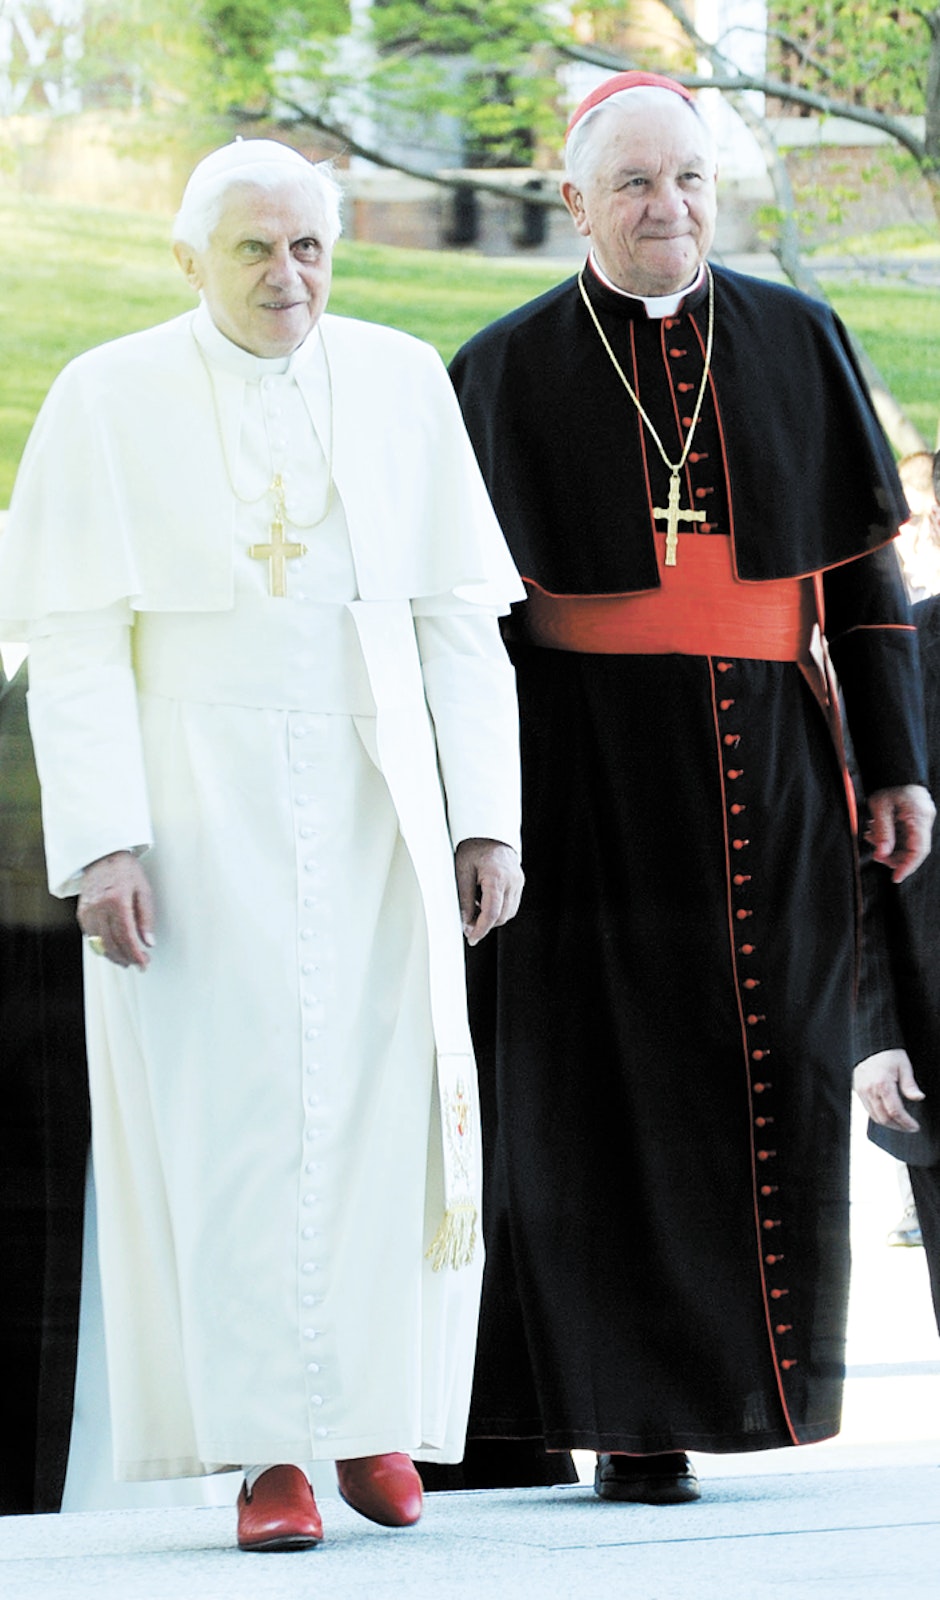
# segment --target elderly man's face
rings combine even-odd
[[[176,256],[190,284],[201,293],[215,325],[235,344],[260,357],[287,356],[303,342],[325,308],[331,283],[332,253],[323,205],[308,189],[289,180],[273,189],[237,184],[228,189],[220,217],[206,250],[198,251],[183,243],[176,246]]]
[[[715,162],[707,132],[691,109],[676,95],[676,106],[621,107],[606,116],[586,154],[593,158],[589,176],[581,189],[567,179],[561,189],[579,232],[590,239],[599,264],[614,283],[634,295],[653,296],[675,293],[689,285],[712,244],[716,219]]]

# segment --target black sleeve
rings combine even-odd
[[[858,1000],[855,1018],[855,1041],[854,1058],[857,1063],[882,1050],[904,1047],[905,1041],[898,1013],[898,1005],[886,917],[886,901],[892,890],[889,872],[869,856],[863,858],[861,868],[862,916]]]
[[[867,796],[884,787],[928,782],[923,703],[916,632],[893,544],[885,546],[824,573],[825,630],[842,693],[862,789]]]

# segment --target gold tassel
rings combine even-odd
[[[478,1215],[476,1206],[471,1201],[464,1201],[447,1210],[426,1254],[426,1259],[430,1260],[434,1271],[441,1271],[445,1266],[457,1270],[471,1263],[475,1253]]]

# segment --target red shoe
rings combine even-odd
[[[257,1480],[250,1492],[243,1482],[238,1498],[237,1542],[239,1549],[247,1551],[285,1551],[308,1548],[321,1542],[323,1535],[321,1520],[310,1484],[300,1468],[290,1465],[279,1465],[268,1468]]]
[[[357,1512],[382,1526],[395,1527],[414,1525],[419,1519],[422,1511],[422,1487],[420,1478],[409,1456],[402,1453],[390,1453],[346,1460],[335,1463],[340,1495]]]

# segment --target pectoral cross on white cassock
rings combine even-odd
[[[653,507],[653,518],[665,517],[667,521],[665,556],[665,566],[676,566],[679,521],[702,522],[707,518],[705,510],[681,509],[679,505],[680,483],[678,472],[672,472],[670,480],[667,508]]]
[[[270,564],[270,595],[277,597],[286,597],[286,560],[299,558],[308,552],[304,543],[284,540],[285,521],[287,516],[283,483],[280,474],[276,474],[271,486],[274,497],[274,506],[268,542],[252,545],[247,552],[251,558],[268,560]]]

